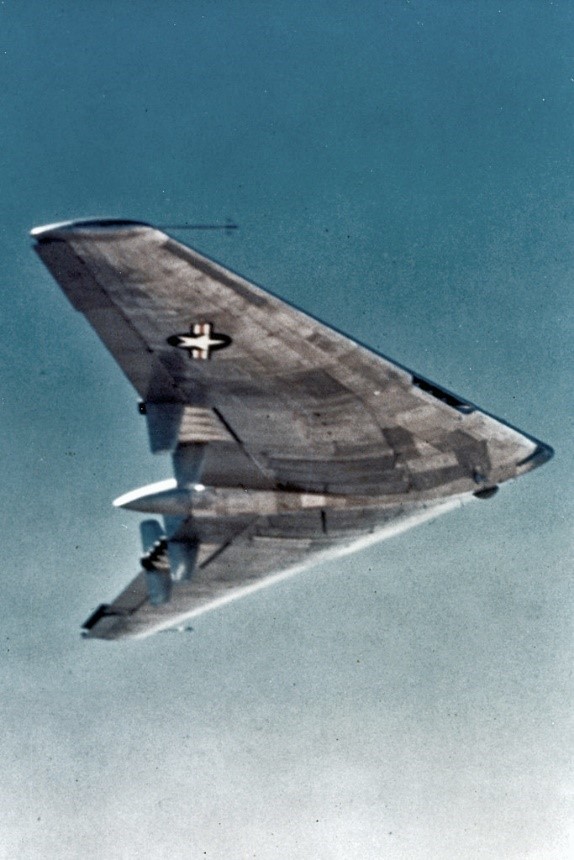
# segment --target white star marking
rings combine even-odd
[[[211,351],[222,348],[229,345],[232,340],[226,335],[213,332],[213,327],[211,323],[197,323],[191,325],[189,334],[180,334],[174,335],[168,338],[168,343],[179,348],[187,350],[190,356],[195,359],[209,359]]]

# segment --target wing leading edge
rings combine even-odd
[[[139,393],[153,452],[172,452],[176,479],[171,489],[140,494],[126,506],[164,516],[169,588],[164,588],[164,602],[153,602],[153,575],[161,586],[162,574],[144,570],[113,604],[101,608],[87,623],[88,635],[106,638],[146,634],[184,620],[213,605],[362,540],[392,533],[392,522],[413,523],[442,511],[451,501],[491,495],[499,484],[533,469],[553,456],[548,446],[330,328],[149,225],[125,221],[83,221],[34,229],[36,250],[76,309],[86,316]],[[209,501],[194,487],[207,487]]]

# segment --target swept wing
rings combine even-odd
[[[149,557],[154,549],[147,547],[142,572],[114,603],[99,608],[86,624],[88,635],[105,638],[142,635],[185,621],[202,610],[309,564],[314,559],[343,552],[358,541],[378,539],[475,496],[489,496],[499,484],[534,468],[551,457],[552,449],[444,389],[359,344],[145,223],[108,220],[64,223],[33,230],[37,252],[77,310],[85,315],[139,393],[153,451],[172,453],[176,481],[161,490],[150,488],[120,500],[124,506],[164,516],[165,559]]]

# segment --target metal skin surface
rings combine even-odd
[[[75,308],[84,314],[137,390],[147,422],[152,452],[172,452],[175,479],[124,495],[115,505],[164,516],[164,532],[156,522],[146,531],[161,536],[142,557],[142,571],[113,603],[100,606],[84,625],[85,637],[109,639],[141,636],[186,623],[194,615],[291,574],[321,558],[332,557],[399,532],[477,497],[489,498],[500,484],[536,468],[552,456],[550,447],[332,329],[147,224],[115,219],[57,223],[31,231],[37,252]]]

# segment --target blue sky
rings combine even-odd
[[[6,0],[0,4],[1,366],[3,476],[2,757],[1,858],[346,858],[561,858],[568,855],[571,714],[571,384],[574,193],[572,155],[574,68],[571,3],[521,0],[275,3]],[[164,223],[236,220],[239,232],[176,235],[283,297],[555,447],[553,462],[482,503],[197,619],[191,636],[165,635],[121,646],[80,640],[78,626],[97,604],[114,596],[137,570],[138,517],[111,508],[111,500],[129,489],[170,476],[168,460],[150,455],[135,394],[82,318],[73,311],[31,250],[28,230],[42,223],[87,216],[115,216]]]

